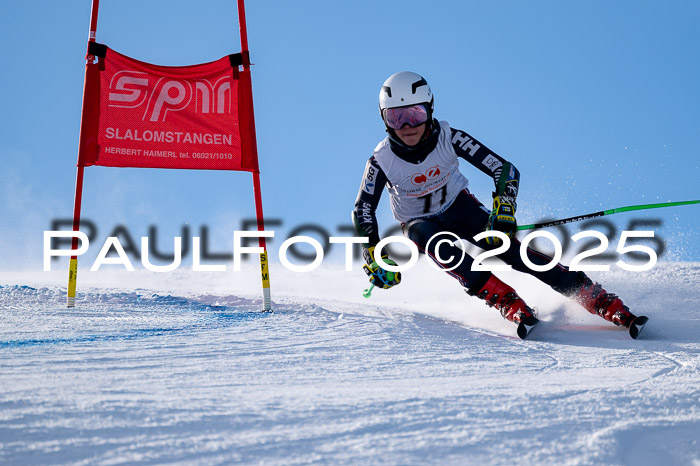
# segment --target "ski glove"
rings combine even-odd
[[[489,216],[487,223],[485,227],[485,231],[494,230],[504,232],[510,239],[514,236],[517,230],[517,223],[515,217],[516,204],[514,199],[506,196],[495,196],[493,200],[493,208]],[[497,246],[502,242],[498,237],[486,237],[487,244]]]
[[[366,259],[371,260],[371,263],[363,265],[363,269],[369,277],[370,283],[379,288],[387,289],[399,284],[401,280],[401,272],[396,272],[388,271],[379,266],[374,257],[374,247],[371,247],[364,251]],[[383,254],[381,257],[384,262],[392,266],[397,266],[396,262],[390,259],[387,254]]]

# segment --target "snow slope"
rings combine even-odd
[[[369,301],[360,296],[367,282],[359,270],[351,274],[326,266],[306,275],[272,269],[274,313],[260,313],[256,273],[235,274],[80,272],[78,308],[65,310],[65,272],[0,275],[0,464],[233,463],[294,464],[316,462],[339,464],[700,464],[700,318],[698,314],[700,263],[665,263],[644,274],[617,271],[593,276],[651,321],[638,341],[524,275],[503,275],[538,312],[543,323],[527,342],[516,339],[514,326],[475,299],[465,295],[453,280],[421,264],[391,291],[377,290]]]

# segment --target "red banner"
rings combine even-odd
[[[258,171],[258,166],[252,126],[253,122],[249,71],[239,71],[240,55],[231,55],[210,63],[181,67],[164,67],[141,62],[122,55],[106,47],[98,45],[100,52],[99,63],[87,65],[84,104],[84,114],[78,165],[89,166],[172,168],[179,169],[204,169]]]

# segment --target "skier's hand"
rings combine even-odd
[[[364,250],[366,259],[373,262],[363,265],[363,269],[369,277],[370,283],[379,288],[387,289],[399,284],[401,280],[401,272],[396,272],[388,271],[379,266],[374,257],[374,246]],[[396,262],[389,258],[387,254],[382,254],[381,259],[387,264],[393,266],[397,266]]]
[[[489,216],[489,218],[485,227],[485,231],[494,230],[504,232],[510,239],[514,236],[517,230],[517,223],[515,217],[515,212],[516,206],[514,200],[504,196],[495,196],[493,200],[493,208]],[[487,244],[496,246],[500,244],[501,240],[496,237],[486,237]]]

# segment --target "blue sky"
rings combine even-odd
[[[253,66],[253,87],[265,217],[279,219],[277,246],[291,229],[309,222],[321,225],[334,235],[344,234],[337,228],[348,223],[366,159],[385,132],[377,110],[378,90],[386,77],[399,70],[413,70],[427,77],[435,95],[436,116],[465,131],[519,167],[522,176],[518,215],[519,223],[569,216],[625,205],[700,198],[700,67],[698,58],[700,6],[697,2],[601,1],[583,2],[361,1],[258,1],[247,2],[249,41]],[[0,268],[40,267],[42,235],[52,219],[71,217],[90,1],[45,1],[4,3],[0,23],[2,111],[0,129],[0,217]],[[125,224],[135,238],[147,235],[149,225],[157,225],[159,240],[168,245],[185,224],[197,233],[201,225],[209,226],[217,251],[231,251],[231,231],[241,229],[241,219],[254,217],[251,177],[248,173],[91,167],[86,170],[83,216],[97,222],[99,240],[94,253],[116,225]],[[124,54],[159,65],[183,65],[206,62],[240,50],[235,1],[102,0],[96,39]],[[700,217],[697,205],[611,217],[617,231],[627,228],[630,220],[660,220],[664,224],[653,229],[668,244],[666,260],[700,260]],[[492,181],[466,164],[462,167],[476,195],[488,203]],[[386,199],[378,215],[384,231],[394,225]]]

